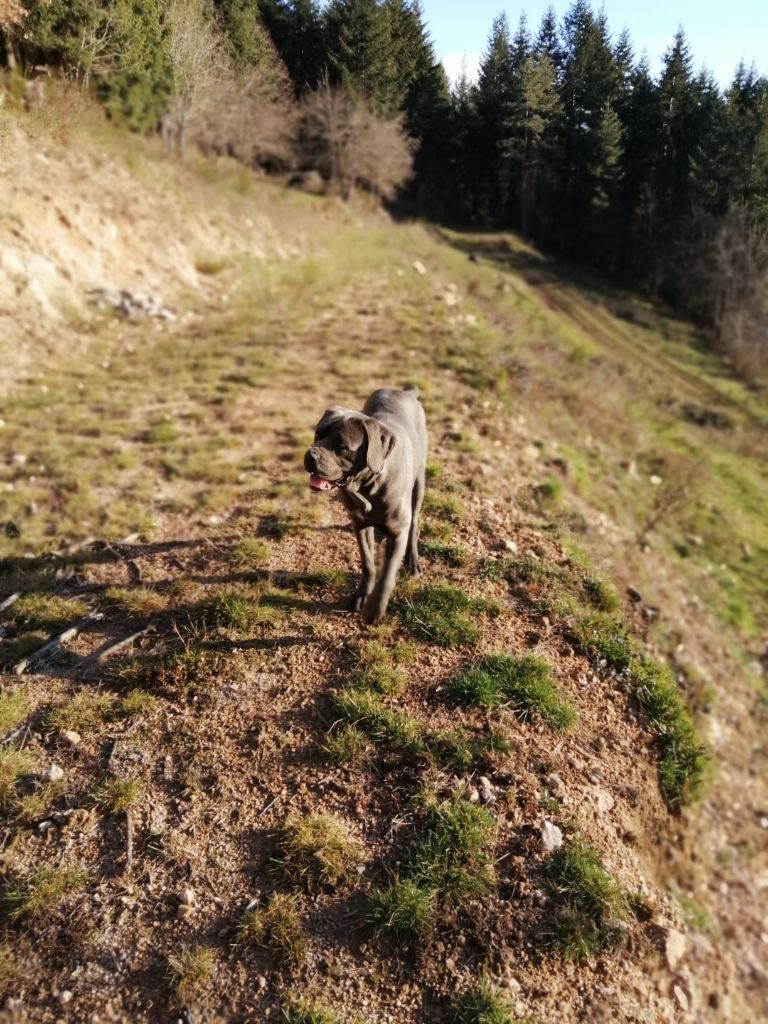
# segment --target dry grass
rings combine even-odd
[[[291,816],[285,821],[278,840],[280,855],[279,864],[287,879],[310,887],[325,886],[336,887],[351,882],[356,875],[356,869],[363,863],[365,855],[360,843],[352,837],[345,822],[330,814],[319,813],[303,817]]]

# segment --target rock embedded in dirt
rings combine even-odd
[[[664,938],[664,948],[665,958],[670,971],[676,971],[687,950],[687,937],[682,933],[675,929],[670,928],[665,931]]]
[[[494,803],[497,799],[495,789],[488,778],[483,776],[479,780],[479,800],[484,804]]]
[[[506,539],[504,542],[504,549],[513,554],[517,553],[518,549],[518,545],[514,540],[510,539]]]
[[[184,888],[180,894],[179,899],[180,905],[190,907],[195,904],[196,900],[195,894],[193,890],[189,888]]]
[[[545,780],[546,787],[553,796],[557,798],[562,798],[566,793],[565,785],[560,776],[555,773],[550,773]]]
[[[541,841],[543,850],[549,855],[562,846],[563,842],[563,834],[559,827],[547,820],[543,824],[541,830]]]
[[[418,274],[423,275],[427,274],[426,268],[422,262],[416,259],[413,263],[413,268]]]
[[[68,730],[62,733],[62,738],[64,742],[71,746],[78,746],[81,742],[81,738],[80,734],[73,730]]]
[[[55,764],[51,764],[43,773],[41,777],[43,782],[48,783],[53,783],[62,780],[64,776],[64,772],[62,768]]]

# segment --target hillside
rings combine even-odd
[[[764,896],[768,883],[765,644],[768,635],[766,393],[746,389],[707,353],[687,324],[545,260],[513,236],[470,236],[389,221],[379,210],[290,192],[227,161],[193,157],[182,167],[102,124],[88,108],[63,116],[56,108],[24,120],[5,113],[0,258],[2,395],[0,695],[3,910],[0,982],[8,1020],[177,1020],[288,1021],[755,1021],[768,1014]],[[339,504],[308,492],[301,460],[317,418],[330,403],[358,406],[376,385],[418,384],[431,430],[422,580],[402,581],[388,622],[371,630],[343,611],[357,552]],[[123,317],[87,301],[90,288],[153,294],[172,315]],[[79,632],[22,669],[24,659],[74,623]],[[510,1018],[481,1016],[495,986]]]

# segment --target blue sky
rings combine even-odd
[[[624,26],[629,28],[638,55],[643,49],[647,50],[654,72],[658,71],[661,56],[680,24],[685,28],[697,70],[705,64],[723,86],[729,82],[740,59],[744,58],[747,64],[754,60],[760,73],[768,73],[768,0],[734,0],[722,5],[711,0],[681,0],[672,5],[668,0],[645,0],[641,3],[631,3],[627,0],[604,0],[603,5],[615,39]],[[474,73],[484,48],[493,18],[501,9],[505,10],[513,30],[523,9],[528,16],[529,27],[536,29],[549,0],[529,0],[524,4],[512,6],[496,0],[422,0],[424,11],[436,49],[452,80],[458,76],[464,53],[470,75]],[[560,19],[570,3],[561,0],[552,3]],[[601,6],[599,0],[594,4],[595,10]]]

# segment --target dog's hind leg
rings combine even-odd
[[[419,539],[419,519],[425,491],[425,473],[423,467],[419,473],[412,492],[412,516],[408,539],[408,544],[405,559],[405,568],[413,576],[421,576],[421,569],[418,549]]]
[[[375,540],[373,527],[360,527],[354,526],[361,557],[362,571],[360,582],[351,602],[351,610],[356,612],[360,611],[369,596],[373,591],[376,580],[375,553]]]

